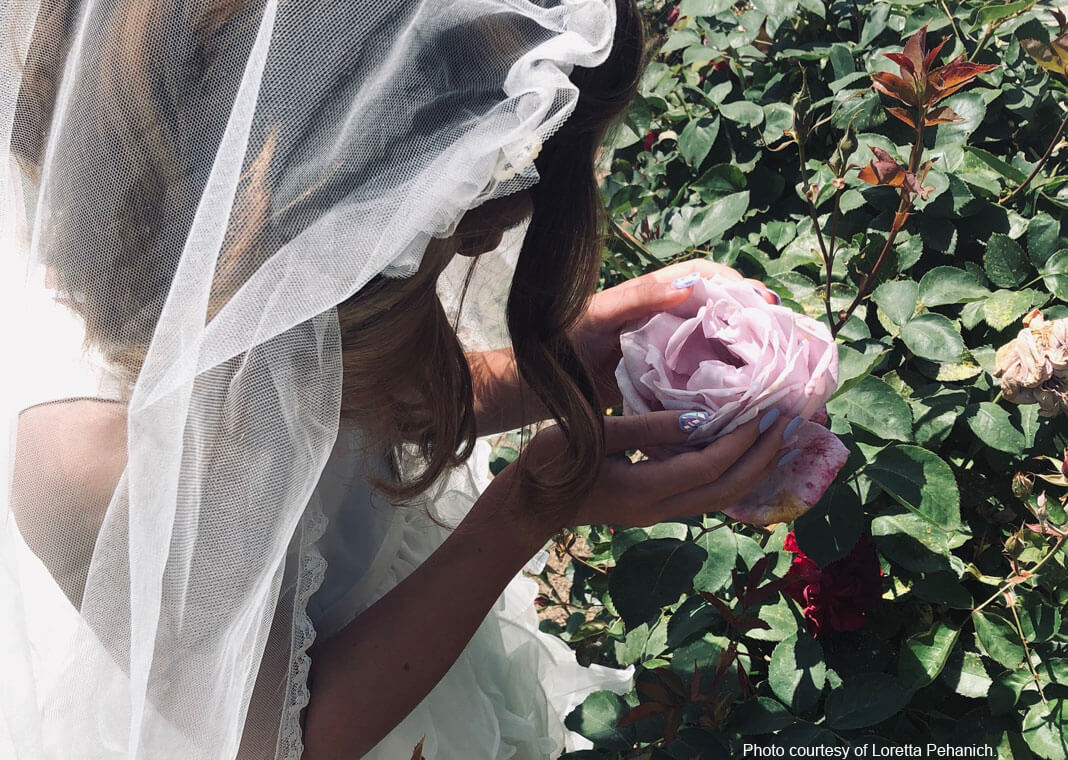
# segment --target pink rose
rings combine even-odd
[[[698,279],[686,301],[672,310],[652,316],[635,329],[621,333],[622,358],[615,375],[623,397],[625,414],[639,414],[666,409],[710,411],[714,420],[701,430],[703,441],[725,434],[774,407],[787,417],[803,417],[794,446],[800,453],[725,512],[735,519],[754,524],[791,521],[817,503],[849,455],[843,443],[815,419],[825,419],[825,403],[838,386],[837,346],[827,327],[784,306],[769,305],[748,283],[720,278]]]

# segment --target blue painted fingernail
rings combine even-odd
[[[758,428],[759,433],[762,434],[770,428],[780,416],[780,412],[777,408],[772,408],[765,413],[760,420]]]
[[[781,305],[782,301],[780,296],[774,291],[768,290],[768,293],[773,296],[776,305]]]
[[[691,433],[712,420],[712,415],[707,412],[701,411],[693,411],[684,413],[679,416],[678,424],[681,431],[685,433]]]
[[[778,462],[777,467],[781,467],[788,464],[796,459],[801,453],[799,449],[795,449],[790,451],[781,458]]]
[[[693,287],[700,278],[700,273],[695,272],[678,278],[672,283],[672,287],[676,289],[684,289]]]
[[[771,290],[766,288],[759,288],[755,285],[751,287],[755,293],[762,298],[767,294],[772,296],[775,300],[775,305],[781,305],[781,299],[778,294]]]
[[[804,420],[799,416],[793,419],[786,427],[783,432],[783,441],[789,441],[796,432]]]

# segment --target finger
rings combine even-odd
[[[779,462],[788,450],[781,445],[781,436],[765,435],[715,481],[661,500],[654,508],[660,521],[680,517],[698,515],[714,511],[719,511],[737,502],[776,472]]]
[[[648,503],[657,503],[663,500],[718,481],[760,441],[762,451],[769,445],[775,447],[781,445],[783,431],[788,423],[779,419],[761,434],[759,420],[752,420],[709,444],[702,449],[680,453],[668,459],[659,461],[647,460],[636,464],[626,473],[628,490],[641,496]]]
[[[703,419],[710,420],[711,416],[703,412],[689,412],[674,410],[653,412],[646,414],[604,418],[605,428],[606,453],[613,454],[635,449],[655,448],[661,446],[679,446],[685,444]]]
[[[778,294],[771,290],[763,283],[758,280],[747,278],[744,281],[752,286],[755,291],[769,304],[777,305],[781,304],[781,299]]]
[[[645,276],[652,278],[662,284],[669,284],[689,274],[696,273],[705,278],[718,276],[733,280],[739,280],[743,279],[742,275],[736,270],[728,266],[716,263],[707,259],[693,259],[688,261],[678,263],[652,272]]]

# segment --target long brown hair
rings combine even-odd
[[[168,2],[148,4],[127,0],[116,3],[109,38],[100,50],[116,59],[101,65],[100,107],[110,112],[108,146],[118,146],[95,171],[114,186],[115,193],[78,193],[69,217],[92,221],[99,257],[91,269],[83,265],[77,235],[48,251],[59,289],[82,296],[70,304],[86,319],[87,337],[133,380],[149,343],[181,251],[181,233],[205,184],[210,163],[201,160],[221,138],[219,128],[201,117],[232,95],[238,83],[233,76],[250,42],[260,0],[219,0],[205,5],[200,17],[187,26],[191,53],[180,59],[181,70],[167,70],[176,63],[153,58],[162,41],[147,36],[171,27],[150,21],[151,16],[180,12]],[[591,381],[567,335],[595,288],[601,253],[601,204],[593,165],[604,133],[633,97],[643,58],[642,26],[634,0],[616,0],[617,20],[613,48],[607,61],[596,68],[575,67],[570,77],[581,93],[575,111],[545,144],[535,164],[542,180],[530,190],[533,210],[508,301],[508,325],[521,378],[567,433],[568,461],[551,481],[529,480],[535,494],[557,504],[584,493],[595,480],[604,449],[602,423]],[[394,450],[413,443],[423,464],[417,475],[377,485],[396,498],[422,493],[444,470],[467,459],[476,437],[472,380],[463,350],[435,292],[435,281],[455,242],[432,240],[417,275],[403,280],[377,277],[338,307],[343,353],[342,415],[361,424],[378,450]],[[12,146],[27,174],[34,178],[41,161],[41,139],[51,121],[65,38],[73,33],[74,2],[51,0],[43,6],[20,90]],[[242,179],[217,271],[206,318],[210,319],[255,267],[253,244],[269,223],[266,176],[274,145],[269,134]],[[187,134],[167,125],[177,115]],[[128,302],[117,305],[114,293],[127,293]]]

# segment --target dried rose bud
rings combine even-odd
[[[1039,414],[1049,418],[1068,411],[1068,319],[1047,321],[1035,310],[1024,318],[1025,327],[1014,340],[998,349],[994,377],[1000,378],[1002,391],[1006,400],[1019,404],[1039,404]]]

